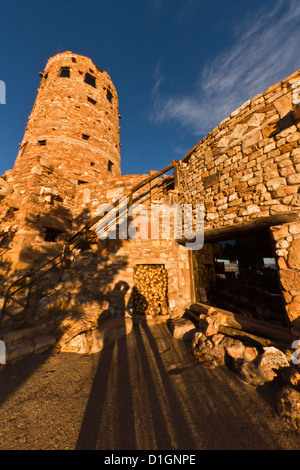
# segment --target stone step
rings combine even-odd
[[[28,358],[33,355],[37,355],[42,353],[54,346],[57,341],[55,337],[50,335],[44,335],[40,334],[31,339],[24,337],[16,341],[9,343],[6,348],[6,364],[11,364],[16,362],[20,360]]]

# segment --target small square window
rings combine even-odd
[[[46,140],[38,140],[38,145],[41,146],[46,146]]]
[[[112,99],[113,97],[111,92],[109,91],[111,90],[107,90],[106,98],[108,99],[110,103],[112,103]]]
[[[109,159],[108,161],[108,171],[112,172],[113,166],[114,165],[113,162],[112,163]]]
[[[87,140],[89,140],[90,136],[86,134],[82,134],[82,139]]]
[[[84,82],[94,87],[95,89],[96,87],[96,81],[95,77],[94,77],[91,75],[87,73],[85,75]]]
[[[56,242],[58,237],[60,236],[62,232],[51,228],[46,228],[45,231],[44,236],[44,240],[47,242]]]
[[[69,78],[70,76],[70,68],[68,67],[61,67],[59,75],[60,77],[64,77]]]
[[[87,97],[87,101],[92,104],[95,105],[96,105],[97,102],[93,99],[91,97]]]

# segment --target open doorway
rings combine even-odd
[[[193,260],[196,301],[208,304],[246,316],[264,321],[268,321],[279,325],[288,326],[277,273],[272,240],[268,229],[262,229],[255,231],[251,231],[216,239],[208,240],[204,245],[202,250],[194,251]]]

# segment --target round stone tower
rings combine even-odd
[[[38,165],[40,160],[49,161],[56,172],[73,183],[91,183],[98,178],[102,179],[110,175],[121,175],[118,97],[116,90],[108,74],[95,65],[89,58],[69,52],[63,52],[49,59],[43,74],[41,83],[35,103],[29,119],[16,161],[14,169],[16,173],[20,174],[24,183],[28,174]]]

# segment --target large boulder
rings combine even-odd
[[[270,347],[263,347],[264,351],[261,357],[259,362],[259,366],[262,368],[274,369],[276,370],[282,367],[289,367],[289,363],[286,356],[283,352],[276,348],[272,346],[268,346]]]
[[[290,365],[287,358],[283,352],[272,346],[263,348],[263,353],[254,357],[256,351],[253,351],[253,357],[252,361],[246,361],[241,359],[236,361],[235,364],[236,371],[243,381],[248,384],[256,387],[264,385],[265,383],[273,381],[277,376],[280,369],[287,367]],[[245,358],[245,350],[244,352],[244,360]]]
[[[286,418],[291,421],[295,429],[300,429],[300,392],[290,386],[286,386],[277,393],[276,399],[277,409],[280,416]]]
[[[187,319],[183,318],[178,318],[174,319],[171,319],[169,323],[169,328],[174,338],[177,339],[185,341],[191,341],[196,331],[196,330],[195,326],[193,322]]]
[[[117,340],[128,334],[132,331],[133,325],[131,317],[118,317],[116,318],[112,318],[104,322],[96,328],[81,332],[75,336],[68,340],[64,336],[64,340],[60,342],[60,348],[61,352],[67,352],[81,354],[94,354],[99,352]]]
[[[270,368],[264,368],[258,367],[256,363],[251,362],[241,361],[236,361],[235,365],[236,367],[236,371],[239,376],[243,382],[249,385],[256,387],[264,385],[267,382],[271,382],[278,374]]]
[[[230,337],[225,337],[221,342],[220,344],[224,347],[227,354],[234,359],[241,359],[244,357],[244,353],[245,347],[242,342],[236,339],[234,339]]]

